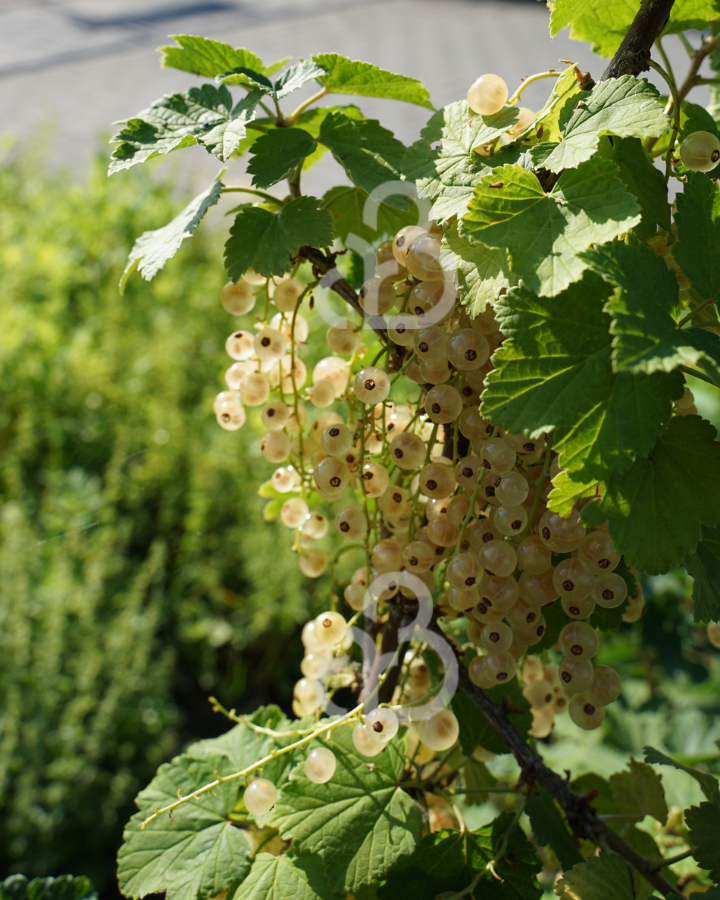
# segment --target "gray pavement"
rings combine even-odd
[[[503,75],[512,91],[522,77],[551,67],[562,67],[561,59],[572,59],[597,75],[605,65],[584,45],[569,40],[565,35],[549,38],[545,4],[527,0],[225,0],[0,0],[0,133],[10,133],[22,141],[44,141],[51,165],[71,166],[79,175],[98,146],[99,136],[111,130],[111,122],[134,115],[164,93],[201,83],[198,79],[172,69],[161,69],[155,48],[169,42],[169,33],[198,33],[251,49],[267,61],[284,56],[306,57],[320,51],[334,51],[425,80],[437,107],[464,96],[470,82],[484,71]],[[427,110],[399,103],[359,99],[365,112],[378,118],[405,142],[414,140],[428,116]],[[217,171],[217,162],[199,147],[181,151],[193,181],[204,181]],[[313,170],[305,189],[316,192],[344,178],[331,160]],[[552,84],[545,81],[528,88],[522,103],[539,107]],[[681,63],[683,50],[668,46]]]

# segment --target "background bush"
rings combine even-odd
[[[256,489],[272,470],[259,455],[259,432],[224,433],[213,420],[212,399],[222,385],[225,337],[235,325],[218,303],[223,277],[220,245],[209,231],[192,241],[152,286],[133,278],[123,298],[116,288],[130,246],[139,232],[165,224],[182,204],[172,192],[173,171],[161,183],[142,172],[107,179],[103,157],[82,186],[37,164],[8,161],[0,168],[0,282],[3,300],[0,345],[0,763],[0,872],[45,875],[69,871],[90,875],[99,888],[114,891],[114,855],[135,794],[184,740],[220,733],[227,725],[206,703],[213,692],[227,705],[250,709],[271,699],[288,705],[300,657],[299,642],[289,640],[321,586],[302,579],[290,554],[276,554],[279,524],[264,524]]]

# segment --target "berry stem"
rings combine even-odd
[[[524,91],[530,84],[542,79],[551,77],[558,78],[559,74],[554,68],[549,70],[534,74],[525,78],[517,89],[507,102],[508,105],[515,105]]]
[[[688,366],[681,366],[680,368],[683,373],[703,381],[715,387],[720,387],[720,385],[716,384],[713,380],[704,374],[693,368]]]
[[[268,193],[254,189],[240,186],[224,186],[221,191],[221,193],[226,193],[239,192],[257,196],[269,202],[271,202],[281,207],[285,206],[285,201],[278,198]]]
[[[698,307],[687,314],[678,322],[677,326],[678,330],[709,306],[713,305],[715,301],[711,299],[712,300],[707,300],[701,303]]]
[[[287,118],[285,122],[286,126],[290,127],[294,125],[304,110],[327,94],[327,88],[323,87],[316,93],[298,106]]]
[[[546,438],[546,447],[545,458],[542,471],[534,483],[536,491],[528,521],[522,533],[521,539],[531,533],[535,516],[544,485],[545,479],[549,476],[550,468],[552,445],[552,433],[549,433]]]
[[[683,852],[679,853],[674,856],[663,859],[649,862],[649,867],[651,871],[661,871],[663,868],[671,866],[688,858],[693,855],[693,847]]]
[[[647,61],[648,66],[658,72],[668,85],[672,98],[672,102],[668,102],[665,112],[669,115],[674,112],[674,120],[669,143],[666,155],[666,161],[665,182],[668,183],[672,170],[672,157],[677,137],[681,130],[680,119],[680,115],[681,105],[676,84],[673,77],[658,64],[649,58]]]

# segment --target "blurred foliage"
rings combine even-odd
[[[272,472],[259,453],[259,422],[233,435],[216,427],[211,401],[222,385],[225,335],[236,326],[218,302],[223,278],[220,245],[209,230],[184,246],[177,259],[151,286],[135,278],[122,299],[116,288],[131,243],[145,228],[161,226],[177,212],[172,170],[162,183],[142,172],[107,178],[101,158],[81,186],[37,163],[6,160],[0,168],[0,276],[3,292],[0,381],[0,872],[42,876],[71,870],[91,876],[101,891],[113,885],[114,855],[135,794],[184,740],[222,732],[227,722],[211,711],[206,697],[213,692],[227,706],[247,709],[272,699],[288,705],[302,650],[291,637],[328,583],[303,580],[291,554],[275,552],[282,526],[264,523],[256,489]]]

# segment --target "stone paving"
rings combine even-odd
[[[266,60],[332,50],[425,80],[437,107],[463,96],[471,80],[483,71],[502,74],[513,91],[522,76],[561,65],[560,58],[572,59],[597,74],[604,64],[593,57],[588,47],[571,41],[564,35],[549,39],[545,5],[531,0],[229,0],[0,0],[0,133],[11,133],[22,141],[42,141],[52,165],[68,165],[80,174],[112,122],[135,114],[164,93],[199,83],[198,79],[171,69],[160,69],[156,49],[173,33],[198,33],[253,50]],[[427,110],[394,102],[359,100],[366,113],[377,117],[407,143],[413,141],[427,118]],[[198,147],[182,153],[193,179],[203,182],[217,170],[217,162]],[[306,189],[318,192],[342,176],[332,160],[311,173]],[[550,85],[546,80],[528,89],[522,101],[532,106],[541,104]]]

